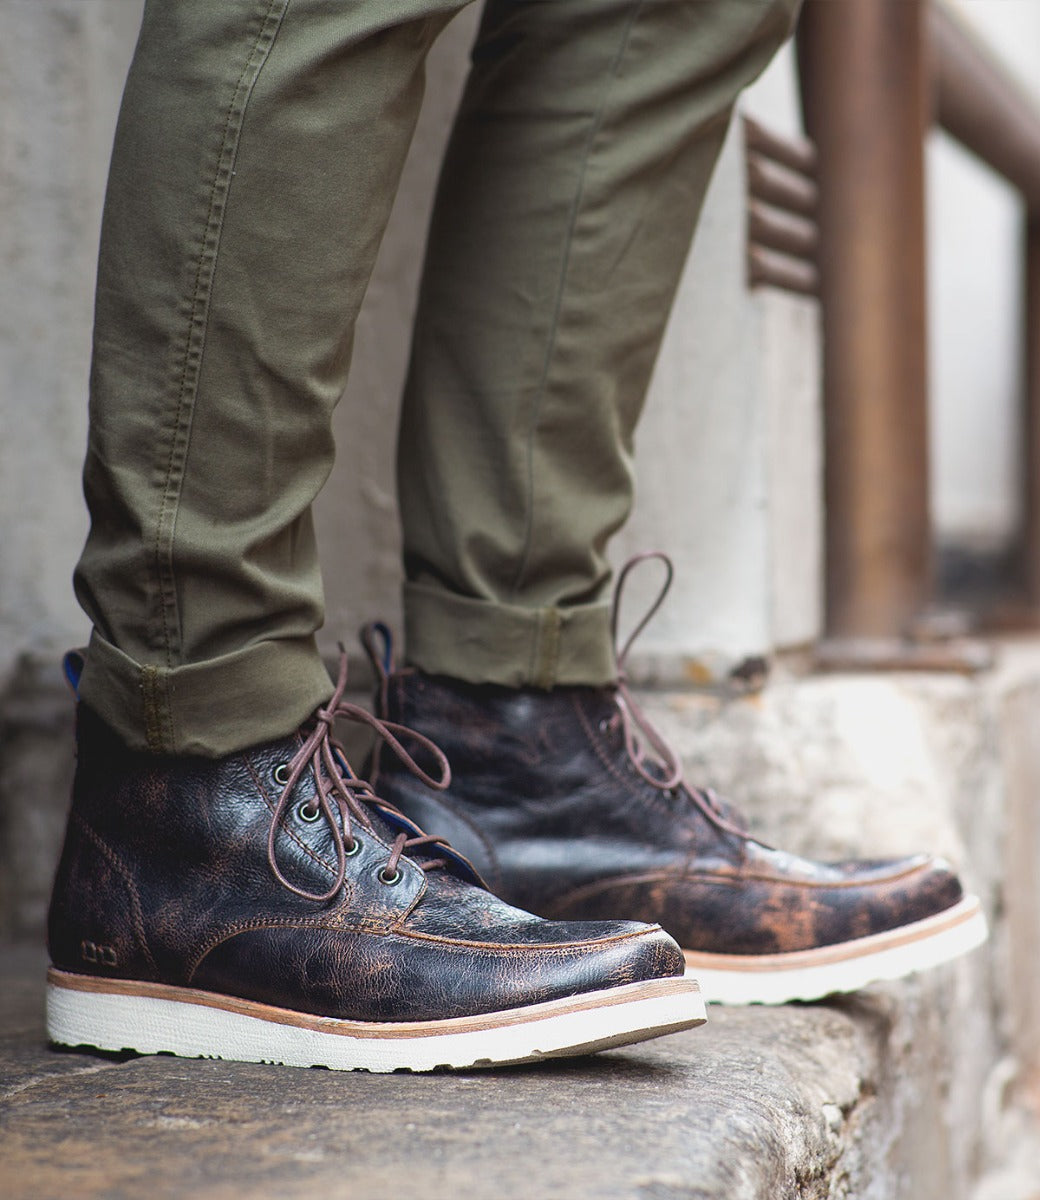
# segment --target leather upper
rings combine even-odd
[[[49,914],[49,945],[53,963],[64,970],[201,988],[324,1015],[371,1021],[429,1020],[497,1010],[683,972],[682,953],[661,930],[626,921],[550,923],[513,908],[473,883],[468,869],[450,857],[440,869],[423,869],[422,858],[400,857],[396,882],[386,883],[384,873],[397,830],[369,809],[369,827],[352,826],[357,849],[347,859],[343,887],[326,902],[297,894],[277,881],[266,858],[267,834],[280,790],[275,773],[297,752],[301,737],[261,746],[223,760],[170,759],[131,752],[89,709],[79,706],[78,759],[71,812]],[[313,820],[314,783],[309,771],[301,777],[274,838],[278,867],[291,882],[312,893],[324,892],[336,875],[335,847],[326,820]]]
[[[809,949],[893,929],[951,907],[963,896],[960,882],[946,863],[924,855],[887,860],[822,863],[769,848],[734,827],[734,816],[711,796],[680,785],[663,791],[640,777],[626,749],[621,714],[613,688],[518,689],[467,684],[406,669],[385,681],[387,716],[425,733],[449,756],[453,783],[445,794],[431,790],[383,758],[372,770],[379,792],[421,824],[439,831],[473,862],[491,888],[510,902],[555,919],[621,918],[659,922],[685,949],[751,955]]]

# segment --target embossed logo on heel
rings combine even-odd
[[[109,946],[97,944],[91,941],[85,940],[81,942],[81,957],[86,962],[108,967],[116,967],[118,962],[115,950]]]

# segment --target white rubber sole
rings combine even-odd
[[[197,990],[133,981],[108,980],[51,969],[47,977],[47,1029],[51,1041],[64,1045],[255,1062],[381,1072],[487,1067],[590,1053],[654,1038],[704,1024],[706,1012],[696,981],[687,976],[641,982],[521,1008],[456,1019],[423,1022],[367,1023],[311,1015]]]
[[[900,978],[948,962],[980,946],[987,939],[987,924],[978,898],[969,895],[950,909],[902,928],[840,944],[799,952],[753,956],[729,955],[684,951],[688,973],[697,978],[707,1001],[729,1004],[776,1004],[797,1000],[815,1000],[831,994],[852,992],[876,982]]]

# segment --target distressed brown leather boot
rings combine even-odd
[[[505,899],[547,917],[566,920],[618,918],[657,922],[676,938],[707,999],[733,1003],[775,1003],[855,990],[875,981],[903,976],[954,958],[986,940],[986,924],[978,899],[966,895],[948,864],[926,855],[879,861],[816,862],[771,848],[751,836],[740,818],[711,791],[684,784],[679,760],[641,714],[623,682],[614,687],[561,687],[550,691],[469,684],[408,669],[394,672],[389,635],[383,626],[369,626],[362,637],[381,678],[380,714],[424,733],[445,750],[452,768],[451,787],[437,792],[381,754],[371,771],[380,792],[418,823],[439,829],[475,864],[490,887]],[[652,747],[657,761],[649,761],[642,747]],[[618,657],[621,669],[632,637]]]
[[[82,704],[78,716],[78,761],[71,812],[49,914],[48,1032],[53,1041],[70,1045],[377,1071],[480,1066],[591,1052],[698,1025],[705,1017],[696,984],[684,977],[682,952],[662,930],[631,922],[549,922],[511,907],[482,888],[471,866],[439,838],[423,834],[354,775],[330,731],[335,718],[363,719],[417,771],[398,738],[409,731],[377,721],[344,700],[345,659],[335,693],[308,730],[218,761],[160,758],[131,751]],[[447,781],[419,772],[431,792]],[[435,746],[419,738],[427,753],[446,768]]]

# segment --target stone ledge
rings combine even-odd
[[[8,1200],[90,1197],[332,1197],[375,1198],[402,1181],[426,1200],[456,1200],[461,1194],[505,1200],[564,1196],[632,1200],[884,1200],[973,1197],[979,1200],[1036,1200],[1040,1186],[1025,1130],[1018,1126],[1014,1151],[975,1192],[964,1163],[951,1162],[942,1104],[951,1073],[951,1027],[972,1004],[979,956],[909,981],[823,1004],[741,1009],[711,1008],[709,1024],[700,1030],[581,1060],[485,1073],[430,1076],[346,1074],[156,1056],[128,1059],[47,1049],[42,1020],[44,957],[38,947],[0,947],[0,1156]],[[956,1132],[967,1146],[976,1144],[963,1126]]]
[[[402,1185],[429,1200],[456,1200],[459,1195],[536,1198],[557,1196],[724,1200],[807,1200],[872,1194],[862,1189],[876,1157],[868,1148],[892,1001],[881,996],[817,1006],[712,1011],[705,1029],[573,1062],[453,1076],[376,1076],[158,1057],[129,1059],[48,1050],[44,1043],[41,1011],[44,958],[37,949],[5,949],[0,1001],[0,1108],[6,1197],[12,1200],[78,1196],[331,1196],[376,1197]]]

